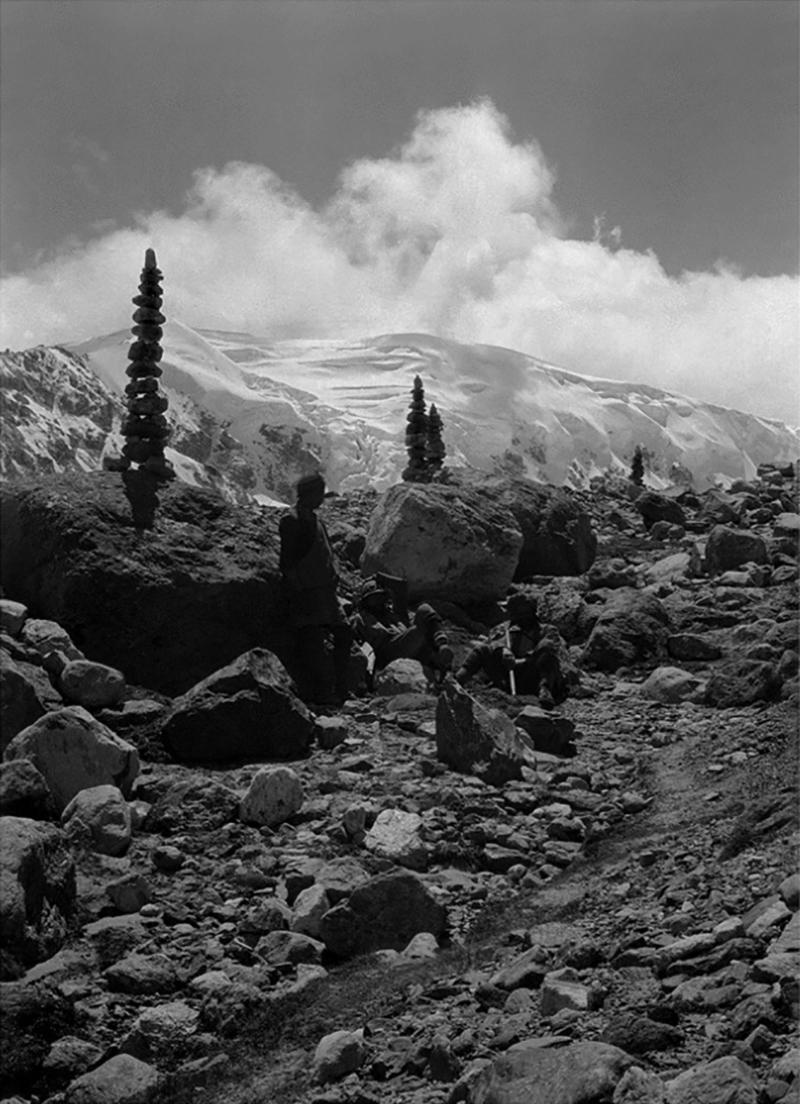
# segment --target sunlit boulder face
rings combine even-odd
[[[496,502],[489,491],[478,487],[466,488],[424,484],[399,484],[389,490],[377,503],[370,522],[361,568],[365,575],[382,572],[407,579],[411,600],[434,597],[465,604],[493,601],[503,596],[514,576],[523,542],[522,534],[511,511]]]

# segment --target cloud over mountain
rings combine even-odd
[[[668,277],[655,255],[620,248],[617,232],[588,241],[572,239],[554,202],[555,172],[536,143],[516,141],[502,115],[487,101],[421,113],[408,140],[386,158],[361,160],[344,169],[336,192],[324,208],[315,210],[264,166],[240,163],[199,169],[180,213],[142,212],[134,223],[67,250],[27,272],[4,278],[0,292],[0,346],[25,347],[35,343],[77,341],[124,326],[145,246],[154,245],[165,274],[165,313],[195,327],[245,330],[275,337],[353,337],[382,332],[428,332],[467,342],[509,346],[578,372],[648,383],[791,422],[797,422],[798,281],[791,277],[744,277],[721,264],[715,271]]]

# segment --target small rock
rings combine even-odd
[[[149,884],[143,876],[136,874],[128,874],[106,885],[106,894],[112,904],[119,913],[128,914],[135,913],[152,900],[152,892]]]
[[[276,767],[274,768],[263,768],[254,776],[247,793],[240,804],[240,817],[244,822],[275,827],[287,820],[301,809],[303,801],[303,789],[297,774],[289,767]]]
[[[116,856],[124,854],[130,846],[132,832],[130,811],[127,802],[118,788],[111,785],[101,785],[82,790],[67,805],[61,816],[61,824],[66,827],[78,819],[90,829],[93,850],[101,854]]]
[[[427,867],[428,851],[421,837],[422,819],[418,814],[406,812],[399,809],[385,809],[379,814],[365,839],[365,847],[370,851],[399,865],[418,870],[423,870]]]
[[[366,1049],[362,1031],[351,1031],[339,1030],[322,1037],[316,1048],[313,1061],[313,1069],[315,1080],[321,1084],[339,1080],[348,1074],[361,1068],[366,1056]]]

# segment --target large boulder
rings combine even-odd
[[[227,666],[207,677],[175,701],[171,712],[161,728],[162,739],[170,752],[182,762],[214,762],[300,758],[306,754],[314,737],[314,722],[306,707],[294,693],[291,679],[279,659],[267,649],[256,648],[240,656]]]
[[[61,697],[52,685],[45,671],[40,667],[20,659],[15,660],[6,651],[0,651],[0,750],[4,749],[14,736],[50,710],[61,707],[63,703]]]
[[[6,1096],[13,1084],[18,1091],[31,1088],[41,1077],[42,1065],[55,1041],[67,1035],[75,1022],[74,1002],[45,983],[30,984],[23,980],[6,982],[0,986],[0,1085],[8,1104],[21,1100],[20,1096]]]
[[[762,700],[770,700],[779,697],[782,684],[782,679],[771,662],[762,660],[743,658],[736,658],[718,667],[709,679],[706,690],[705,699],[708,704],[721,708],[741,707]]]
[[[660,600],[650,593],[626,589],[613,591],[600,614],[584,649],[584,662],[589,666],[602,670],[611,671],[663,654],[669,630],[669,616]]]
[[[445,931],[446,910],[421,879],[410,871],[391,871],[371,879],[354,890],[346,901],[342,901],[325,913],[320,922],[320,938],[331,953],[341,958],[380,949],[402,950],[418,932],[429,932],[437,938]]]
[[[249,649],[263,644],[288,656],[291,642],[278,568],[280,511],[231,505],[214,493],[176,481],[160,485],[153,529],[136,530],[125,486],[118,473],[96,472],[49,476],[46,482],[29,479],[0,486],[4,538],[0,550],[0,580],[4,590],[42,617],[60,623],[84,655],[124,671],[130,682],[175,695]]]
[[[0,881],[3,891],[0,900],[0,943],[3,951],[0,978],[5,981],[19,975],[23,968],[54,955],[65,941],[74,912],[76,888],[74,863],[61,831],[53,826],[14,816],[0,817]]]
[[[459,773],[473,774],[492,785],[502,785],[508,781],[522,779],[522,767],[536,768],[536,756],[532,745],[508,717],[498,711],[485,707],[452,680],[448,680],[438,700],[436,714],[436,732],[437,758]]]
[[[466,1095],[467,1104],[577,1104],[603,1100],[610,1101],[617,1085],[634,1060],[619,1048],[600,1042],[577,1042],[564,1046],[547,1046],[543,1040],[534,1039],[515,1044],[483,1070],[472,1083]]]
[[[35,819],[52,819],[54,812],[52,797],[45,779],[32,763],[26,759],[13,759],[0,763],[0,815],[9,815]]]
[[[578,576],[589,570],[595,559],[598,542],[589,515],[580,502],[576,494],[567,488],[556,488],[520,479],[503,479],[486,482],[496,502],[512,512],[522,533],[523,541],[515,574],[516,581],[536,575],[549,576]]]
[[[685,514],[681,506],[675,499],[654,491],[645,491],[637,497],[635,504],[636,508],[642,517],[646,529],[650,530],[655,523],[661,521],[683,526],[686,522]]]
[[[514,577],[523,540],[519,527],[512,513],[484,486],[460,487],[437,484],[403,483],[390,488],[378,501],[371,517],[362,560],[362,570],[365,575],[381,572],[407,579],[409,598],[415,601],[431,597],[465,604],[493,601],[503,596]]]
[[[768,560],[767,547],[763,538],[746,530],[737,530],[724,525],[715,525],[709,534],[705,551],[706,568],[710,575],[716,575],[747,563],[766,564]]]
[[[79,791],[95,786],[109,784],[117,786],[127,797],[139,772],[139,758],[137,750],[80,706],[65,708],[49,713],[22,731],[9,743],[4,755],[5,760],[24,758],[31,761],[47,782],[59,814]]]

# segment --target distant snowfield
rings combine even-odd
[[[691,479],[696,488],[753,476],[759,462],[794,459],[800,451],[800,435],[781,423],[701,402],[646,386],[582,376],[504,348],[460,343],[423,334],[389,334],[351,342],[328,340],[273,341],[248,334],[193,330],[174,320],[165,325],[162,387],[171,395],[184,394],[221,421],[243,447],[259,478],[253,493],[264,502],[285,497],[287,484],[319,464],[333,490],[347,490],[369,485],[382,489],[398,481],[405,462],[404,430],[414,375],[422,376],[427,402],[434,402],[443,418],[447,464],[522,475],[552,483],[583,487],[591,477],[609,471],[628,472],[635,447],[640,443],[645,453],[648,485],[658,487]],[[131,336],[127,330],[72,347],[113,392],[123,391]]]

